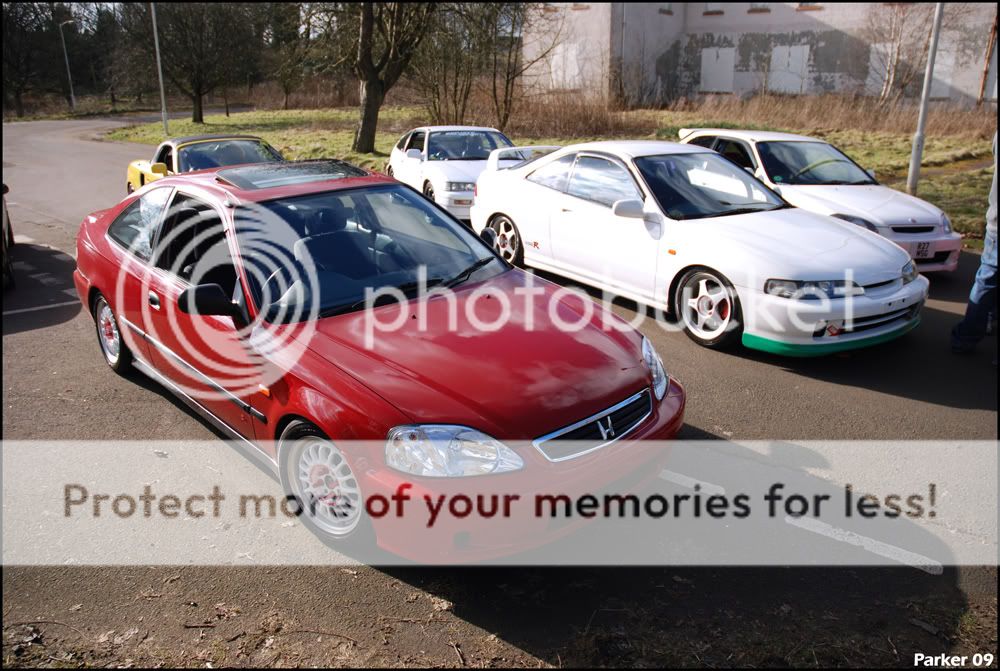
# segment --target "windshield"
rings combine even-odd
[[[194,144],[182,146],[179,151],[179,166],[181,172],[215,168],[225,166],[253,163],[279,161],[283,158],[268,145],[256,140],[224,140],[220,141],[199,142]]]
[[[780,198],[743,169],[714,152],[640,157],[634,161],[660,207],[666,215],[675,220],[695,219],[772,210],[785,206]]]
[[[757,147],[764,169],[774,184],[806,185],[844,185],[875,184],[874,180],[848,157],[834,147],[824,142],[759,142]]]
[[[303,320],[312,312],[322,317],[364,308],[370,292],[396,287],[409,299],[417,294],[423,277],[427,287],[458,284],[471,278],[482,280],[502,272],[507,268],[484,242],[461,225],[442,215],[420,195],[403,186],[390,185],[320,193],[241,206],[236,215],[236,234],[254,299],[266,321]]]
[[[428,140],[428,160],[434,161],[453,160],[486,160],[492,151],[499,148],[514,146],[503,134],[493,131],[462,130],[460,131],[440,131],[431,133]]]

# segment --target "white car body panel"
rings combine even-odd
[[[447,191],[446,183],[476,183],[480,175],[487,168],[487,160],[477,161],[446,161],[426,160],[426,145],[431,133],[445,131],[479,131],[501,133],[496,129],[487,127],[465,126],[426,126],[409,130],[394,146],[390,154],[388,165],[394,178],[423,193],[425,185],[429,183],[433,188],[435,202],[443,207],[458,219],[467,220],[471,217],[469,211],[473,201],[474,190],[456,191]],[[407,157],[405,151],[398,145],[416,131],[425,133],[421,149],[423,157],[419,159]]]
[[[498,213],[508,216],[517,226],[522,239],[525,265],[566,276],[662,310],[670,309],[672,282],[692,266],[706,266],[724,275],[734,285],[744,310],[744,339],[758,337],[783,346],[805,346],[863,340],[914,327],[929,284],[923,276],[904,285],[901,271],[910,259],[907,251],[873,232],[845,221],[796,208],[702,219],[674,220],[665,216],[641,179],[632,158],[647,155],[707,152],[705,148],[662,142],[604,142],[570,146],[522,166],[482,173],[471,213],[473,231],[481,232]],[[618,217],[609,208],[527,180],[526,176],[565,155],[580,152],[598,152],[618,158],[642,185],[645,215],[643,219]],[[862,296],[826,301],[801,301],[763,293],[766,279],[818,281],[843,278],[848,268],[859,285],[873,287]],[[871,320],[877,325],[857,333],[848,332],[819,343],[813,331],[795,323],[797,317],[815,322],[844,320],[852,310],[854,318]],[[898,315],[879,327],[882,315]]]
[[[792,134],[758,131],[734,131],[727,129],[681,129],[680,134],[683,143],[689,143],[698,138],[709,136],[741,141],[750,148],[757,166],[756,176],[794,206],[825,215],[844,214],[864,219],[876,226],[879,234],[891,240],[908,252],[921,272],[951,271],[956,270],[962,244],[960,235],[946,229],[943,223],[944,213],[937,207],[923,200],[879,184],[865,185],[798,185],[774,183],[762,168],[757,146],[757,142],[825,142],[821,139]]]

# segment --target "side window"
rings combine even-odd
[[[538,169],[528,175],[527,180],[543,186],[564,192],[568,186],[569,176],[576,154],[569,154]]]
[[[621,166],[606,159],[582,155],[578,160],[570,181],[568,193],[579,198],[596,202],[609,207],[619,200],[628,199],[643,199],[629,173]]]
[[[410,133],[405,133],[396,144],[396,148],[402,151],[405,151],[407,141],[410,136]]]
[[[724,156],[738,165],[753,170],[755,166],[752,158],[747,148],[740,142],[732,140],[721,140],[716,150]]]
[[[422,152],[424,151],[424,146],[425,132],[419,131],[412,134],[406,146],[406,150],[412,149],[416,149]]]
[[[716,139],[714,136],[701,136],[690,141],[688,144],[699,146],[711,149]]]
[[[222,220],[214,208],[197,199],[178,192],[172,201],[156,244],[155,265],[190,283],[197,284],[218,283],[228,295],[232,295],[236,286],[237,276],[228,245]]]
[[[152,255],[152,240],[170,194],[171,188],[156,188],[147,193],[133,203],[109,226],[108,236],[144,260],[149,260]]]
[[[166,144],[160,151],[154,160],[154,162],[160,162],[165,164],[170,172],[174,170],[172,147]]]

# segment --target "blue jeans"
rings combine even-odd
[[[980,265],[971,292],[964,319],[952,329],[952,344],[954,348],[966,350],[970,349],[986,335],[987,327],[992,314],[996,313],[997,299],[997,239],[995,231],[987,231],[984,240],[984,247]]]

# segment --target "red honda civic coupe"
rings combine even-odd
[[[287,492],[314,514],[301,517],[309,528],[334,547],[376,543],[390,552],[413,559],[499,557],[546,541],[545,532],[534,537],[523,527],[502,536],[450,524],[422,530],[417,542],[399,518],[366,514],[366,501],[373,496],[391,497],[406,482],[413,497],[492,489],[529,493],[553,485],[568,491],[597,491],[654,477],[667,454],[657,440],[673,438],[682,425],[686,395],[646,338],[592,301],[508,264],[494,251],[489,230],[480,237],[408,186],[339,161],[323,160],[232,167],[163,178],[135,192],[114,207],[87,215],[78,232],[75,283],[81,299],[95,319],[98,345],[109,367],[121,374],[133,366],[158,381],[270,468]]]

